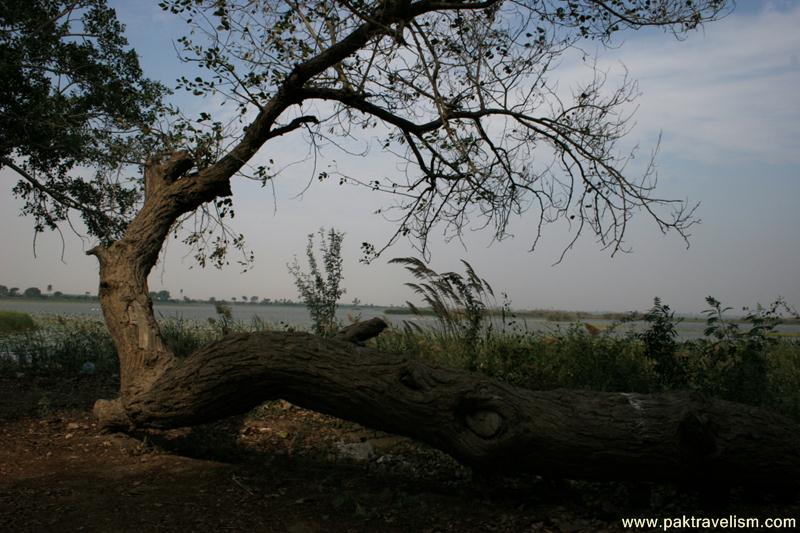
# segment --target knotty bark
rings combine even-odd
[[[303,407],[425,442],[446,452],[465,464],[493,472],[530,473],[579,478],[610,479],[696,480],[720,482],[782,484],[800,480],[799,426],[781,416],[748,406],[686,394],[651,395],[563,390],[537,392],[504,384],[474,373],[434,367],[405,356],[391,355],[335,339],[325,339],[305,333],[265,332],[233,335],[203,349],[161,374],[147,393],[128,399],[123,410],[98,412],[112,422],[162,428],[196,424],[247,411],[266,400],[282,398]]]

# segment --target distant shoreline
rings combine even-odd
[[[638,311],[621,312],[607,311],[574,311],[547,309],[513,309],[505,311],[498,308],[488,309],[489,316],[500,316],[504,313],[509,317],[524,318],[563,323],[582,322],[595,320],[612,321],[643,321],[645,313]],[[194,306],[213,306],[219,304],[240,307],[305,307],[305,303],[290,301],[249,302],[225,300],[157,300],[152,300],[156,307],[164,305],[193,307]],[[96,295],[70,295],[65,297],[57,296],[27,297],[0,297],[0,303],[17,302],[28,304],[82,304],[99,301]],[[413,311],[407,306],[341,303],[338,307],[343,310],[379,310],[386,315],[417,315],[435,317],[434,311],[430,308],[420,307]],[[698,315],[676,315],[676,319],[688,323],[706,323],[706,317]],[[725,320],[734,323],[747,323],[746,318],[740,315],[732,315]],[[792,318],[783,318],[782,323],[789,325],[799,325],[800,320]]]

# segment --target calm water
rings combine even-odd
[[[80,316],[102,318],[99,301],[82,301],[70,302],[66,301],[52,302],[45,300],[11,299],[0,299],[0,310],[19,311],[35,315]],[[283,324],[306,327],[311,325],[310,315],[304,306],[266,305],[229,305],[232,310],[234,321],[249,321],[256,317],[267,323],[275,325]],[[179,318],[204,321],[217,316],[214,304],[182,304],[154,303],[154,310],[157,318]],[[365,307],[360,309],[348,308],[339,310],[337,317],[344,323],[350,323],[348,315],[354,318],[359,314],[363,320],[375,317],[385,317],[383,313],[386,308],[380,307]]]
[[[35,315],[83,316],[101,318],[102,314],[97,301],[55,302],[44,300],[21,299],[0,299],[0,310],[20,311]],[[283,324],[296,327],[309,328],[311,324],[310,315],[304,306],[264,305],[235,305],[231,305],[234,319],[238,321],[249,321],[256,317],[267,323],[279,327]],[[418,317],[411,315],[384,315],[386,307],[365,307],[357,309],[348,307],[338,311],[337,318],[344,324],[350,323],[359,314],[362,320],[380,316],[392,325],[401,326],[404,321],[410,321],[422,325],[433,325],[436,321],[431,317]],[[215,306],[210,304],[168,304],[156,303],[154,307],[157,317],[205,321],[209,318],[216,317]],[[569,327],[569,323],[561,323],[528,318],[524,320],[517,317],[517,325],[524,330],[550,332]],[[705,326],[704,322],[681,322],[677,327],[680,339],[689,339],[701,337]],[[778,331],[800,335],[800,325],[780,325]],[[613,324],[611,320],[590,319],[587,321],[601,328]],[[640,329],[643,323],[634,322],[620,327],[619,331],[625,331],[631,328]],[[746,329],[746,325],[741,325],[741,329]]]

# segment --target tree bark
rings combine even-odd
[[[370,339],[379,335],[389,325],[383,320],[377,317],[364,321],[356,322],[342,329],[336,334],[335,338],[360,345]]]
[[[203,349],[163,372],[147,392],[128,399],[122,411],[119,403],[100,403],[97,413],[109,423],[161,428],[191,425],[245,412],[264,401],[281,398],[300,406],[422,441],[442,450],[467,465],[493,472],[529,473],[575,478],[611,479],[682,480],[730,483],[791,484],[800,479],[800,453],[798,425],[783,417],[753,407],[686,394],[637,394],[560,390],[537,392],[501,383],[478,374],[430,366],[406,356],[388,354],[335,339],[325,339],[305,333],[265,332],[233,335]]]

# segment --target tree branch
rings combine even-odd
[[[82,212],[89,212],[101,217],[106,217],[105,213],[102,212],[93,207],[87,206],[56,190],[43,184],[22,168],[7,159],[0,159],[0,163],[7,166],[14,171],[21,177],[39,191],[48,195],[58,202],[67,207]]]

